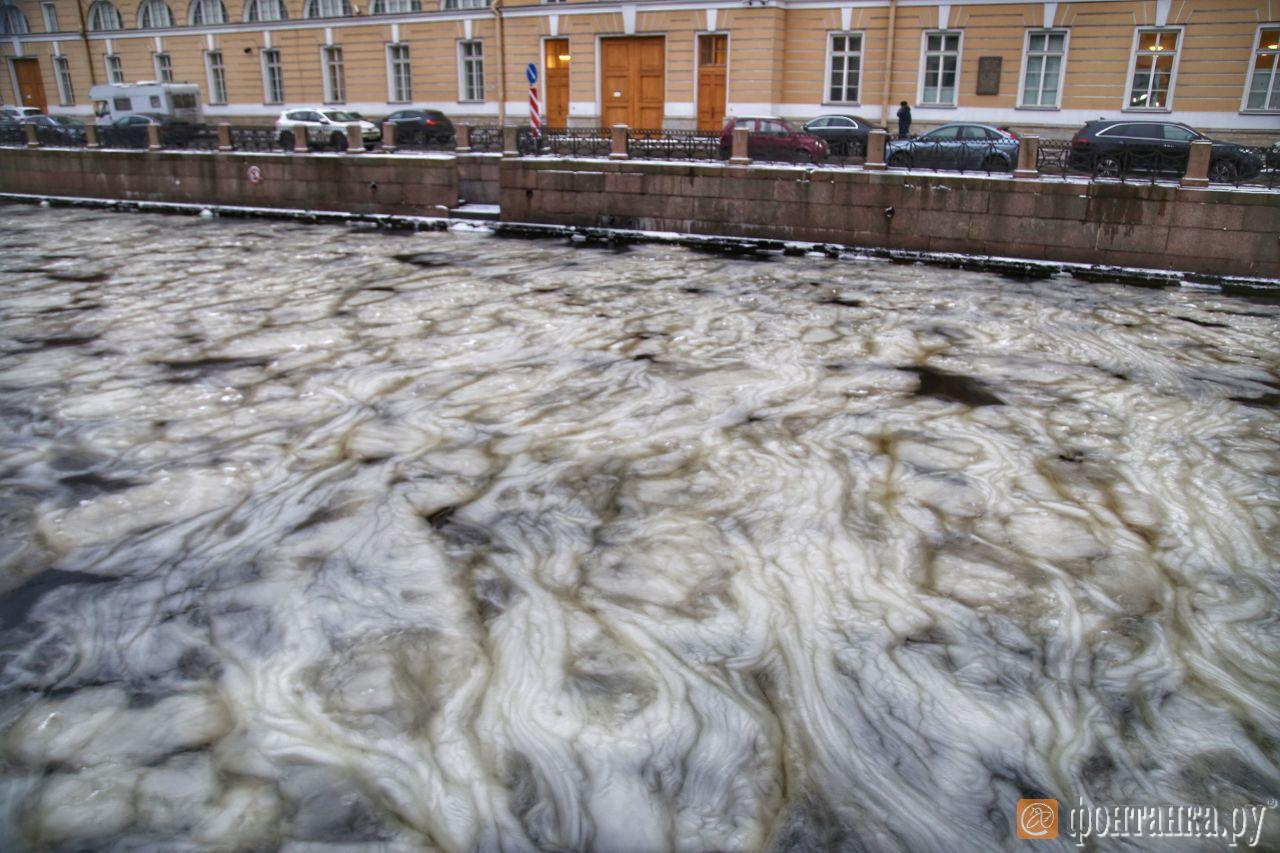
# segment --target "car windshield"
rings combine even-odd
[[[341,122],[353,122],[359,120],[354,114],[344,111],[332,110],[330,111],[324,111],[323,115],[332,121]]]
[[[70,127],[83,127],[83,122],[75,118],[64,116],[54,116],[49,119],[58,124]]]

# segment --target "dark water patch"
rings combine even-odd
[[[1232,396],[1227,399],[1254,408],[1275,408],[1280,407],[1280,393],[1270,393],[1256,396]]]
[[[1216,328],[1227,329],[1231,328],[1229,324],[1220,323],[1201,320],[1185,316],[1175,315],[1174,318],[1202,327],[1209,328]]]
[[[40,314],[55,314],[74,311],[86,311],[95,310],[104,307],[102,303],[98,302],[76,301],[64,306],[59,306],[46,308],[39,311]]]
[[[143,485],[145,481],[121,477],[113,477],[92,472],[88,472],[61,477],[59,483],[70,490],[74,500],[92,499],[107,494],[117,493]]]
[[[22,350],[22,352],[31,352],[43,349],[49,349],[69,347],[75,347],[90,343],[98,339],[99,335],[94,334],[90,335],[56,335],[45,338],[25,337],[15,338],[20,343],[32,345],[29,349]]]
[[[920,366],[900,368],[906,372],[914,373],[920,380],[916,394],[945,401],[962,403],[974,407],[1006,404],[1003,400],[989,391],[981,381],[968,377],[937,370],[929,367]]]
[[[59,281],[89,283],[106,282],[110,277],[110,273],[102,271],[51,270],[43,270],[44,274],[50,278]]]
[[[420,267],[429,268],[447,267],[456,265],[457,261],[441,254],[425,252],[417,252],[415,253],[399,253],[391,256],[395,261]]]
[[[855,308],[864,307],[864,302],[860,300],[842,297],[829,297],[819,301],[819,304],[832,305]]]
[[[61,587],[88,584],[100,584],[114,581],[114,579],[76,571],[68,571],[57,569],[47,569],[20,586],[0,596],[0,627],[7,629],[20,624],[26,620],[30,611],[43,596],[52,591]]]
[[[262,368],[270,363],[270,359],[259,357],[220,357],[214,356],[191,359],[170,359],[153,361],[152,363],[173,371],[187,373],[205,374],[241,368]]]

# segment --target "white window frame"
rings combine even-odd
[[[921,45],[919,57],[919,73],[916,103],[916,108],[933,109],[953,109],[958,108],[961,89],[961,83],[964,31],[960,29],[949,28],[941,29],[925,29],[921,35]],[[953,35],[958,36],[955,54],[956,61],[955,98],[953,103],[928,103],[924,101],[925,80],[927,72],[928,40],[930,35]]]
[[[1065,79],[1070,42],[1070,29],[1061,27],[1031,27],[1025,31],[1021,66],[1019,72],[1017,97],[1018,101],[1017,110],[1049,111],[1060,110],[1065,88]],[[1025,104],[1025,81],[1031,55],[1030,38],[1034,35],[1060,35],[1064,36],[1056,102],[1052,105]],[[1055,55],[1047,51],[1037,53],[1042,56]],[[1041,80],[1041,89],[1043,89],[1043,67],[1042,65]]]
[[[69,106],[74,105],[74,86],[68,58],[60,53],[53,57],[56,82],[59,94],[59,101],[61,106]]]
[[[1255,64],[1258,54],[1264,52],[1261,43],[1263,31],[1269,29],[1280,29],[1280,22],[1261,23],[1257,28],[1253,44],[1254,48],[1250,55],[1249,62],[1246,72],[1241,102],[1240,112],[1246,114],[1263,115],[1280,113],[1280,109],[1264,107],[1260,108],[1250,108],[1248,104]],[[1272,93],[1280,89],[1280,51],[1268,51],[1276,55],[1276,62],[1273,66],[1271,89]]]
[[[839,30],[828,32],[822,94],[823,98],[821,103],[825,105],[860,106],[865,75],[864,51],[866,43],[865,32],[860,30]],[[835,54],[833,45],[835,37],[850,37],[855,35],[859,40],[859,48],[855,54],[844,53],[847,55],[857,55],[859,62],[858,73],[857,100],[834,100],[830,99],[831,91],[831,80],[833,68],[833,61]],[[845,78],[847,84],[848,73],[846,68]]]
[[[1122,112],[1165,114],[1173,111],[1177,77],[1182,52],[1185,45],[1185,25],[1168,25],[1166,26],[1144,26],[1135,28],[1132,41],[1124,98],[1121,108]],[[1148,32],[1178,32],[1178,38],[1169,83],[1167,101],[1164,107],[1130,107],[1133,93],[1132,89],[1138,56],[1138,50],[1142,33]]]
[[[485,103],[485,77],[483,39],[459,39],[457,43],[456,51],[458,67],[458,103]],[[479,65],[479,98],[467,97],[468,93],[465,45],[475,44],[480,46]]]
[[[188,21],[190,26],[211,26],[230,22],[230,16],[223,0],[191,0]],[[211,20],[207,12],[213,12],[217,20]],[[202,19],[197,22],[197,15]]]
[[[288,11],[282,0],[249,0],[244,7],[244,21],[250,23],[266,23],[289,20]],[[279,16],[270,18],[263,18],[262,13],[264,6],[269,6],[275,12],[280,12]]]
[[[174,82],[173,77],[171,53],[162,51],[153,53],[153,66],[156,80],[161,83],[170,83]],[[162,65],[162,57],[164,61]]]
[[[204,54],[210,105],[224,105],[230,102],[226,84],[226,70],[225,59],[222,52],[219,48],[218,50],[206,50]],[[213,60],[217,56],[220,75],[215,75],[215,68]]]
[[[487,9],[490,5],[490,0],[441,0],[440,7],[441,11],[451,11],[477,9]]]
[[[388,104],[406,104],[412,102],[412,64],[411,60],[412,52],[408,43],[403,41],[386,43],[386,56],[388,92]],[[405,53],[403,60],[405,75],[405,89],[403,93],[397,91],[397,81],[396,66],[398,61],[394,54],[399,49],[403,49]]]
[[[262,74],[263,90],[263,103],[268,105],[275,104],[283,104],[285,100],[285,93],[282,58],[280,48],[263,48],[260,53],[260,62]],[[271,76],[269,72],[270,65],[269,58],[273,53],[277,61],[276,66],[278,72],[279,90],[280,100],[272,100]]]
[[[321,63],[324,103],[329,104],[346,104],[345,77],[345,56],[342,47],[339,43],[321,46]],[[340,91],[335,91],[334,79],[331,75],[331,71],[335,66],[337,70],[336,83]],[[332,60],[335,55],[337,59],[336,63]]]
[[[119,85],[124,83],[124,74],[122,61],[120,55],[116,53],[109,53],[104,55],[104,61],[107,77],[107,82],[112,84]]]
[[[87,17],[86,24],[90,32],[113,32],[123,29],[123,19],[118,9],[107,0],[99,0],[90,5],[86,13]],[[103,20],[109,14],[112,20]]]
[[[50,2],[43,2],[41,5],[42,19],[45,26],[46,32],[60,32],[60,27],[57,15],[57,10],[55,4]]]

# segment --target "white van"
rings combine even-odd
[[[90,88],[90,97],[93,102],[97,125],[108,125],[124,116],[135,114],[163,115],[194,124],[202,123],[203,117],[198,86],[194,84],[161,83],[150,81],[144,81],[134,84],[99,84]]]

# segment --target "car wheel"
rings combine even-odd
[[[293,133],[289,131],[285,131],[281,133],[280,132],[278,141],[282,149],[288,151],[292,151],[295,146],[295,138]]]
[[[347,150],[347,138],[345,134],[335,132],[330,135],[330,146],[336,151],[343,151]]]
[[[1095,164],[1094,171],[1096,177],[1109,178],[1119,178],[1121,175],[1121,163],[1113,156],[1103,156],[1098,158]]]
[[[982,163],[982,170],[989,172],[1002,171],[1007,171],[1008,167],[1007,162],[999,155],[992,154],[987,156]]]
[[[1229,160],[1219,159],[1210,163],[1208,171],[1208,178],[1210,182],[1217,183],[1234,183],[1238,174],[1238,169],[1235,163]]]
[[[809,164],[814,162],[814,157],[810,152],[804,149],[796,149],[794,159],[795,163]]]
[[[888,161],[889,166],[901,168],[910,168],[912,165],[912,157],[906,152],[899,151],[892,154]]]

